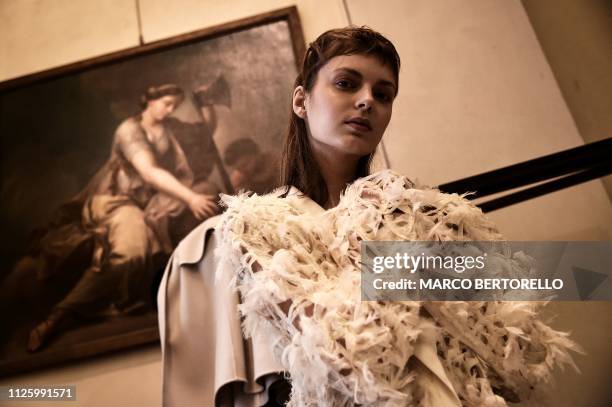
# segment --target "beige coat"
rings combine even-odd
[[[238,295],[229,287],[234,270],[220,270],[219,278],[215,279],[217,264],[214,254],[217,238],[214,228],[220,217],[214,217],[201,224],[179,244],[168,264],[159,289],[158,300],[160,336],[163,355],[163,405],[167,407],[174,406],[211,406],[215,405],[260,406],[267,402],[267,388],[280,377],[282,367],[273,356],[270,344],[263,338],[244,341],[237,306],[239,302]],[[429,404],[433,406],[460,406],[457,396],[437,356],[433,335],[424,334],[415,347],[415,367],[418,371],[417,379],[427,391]],[[324,210],[312,200],[298,195],[298,191],[293,189],[287,198],[291,204],[305,211],[320,212]]]

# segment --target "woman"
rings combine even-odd
[[[454,329],[452,312],[481,321],[482,307],[425,306],[415,302],[360,302],[358,266],[361,240],[498,240],[500,236],[477,208],[458,196],[445,195],[433,190],[418,190],[405,178],[387,171],[368,176],[371,159],[391,118],[393,102],[398,90],[400,59],[392,44],[380,34],[366,28],[346,28],[325,32],[309,46],[293,91],[291,120],[283,157],[283,189],[267,196],[223,197],[228,209],[222,218],[209,219],[177,247],[158,292],[164,369],[163,405],[272,405],[280,370],[291,374],[291,406],[408,405],[442,406],[477,405],[506,405],[502,393],[509,399],[527,393],[530,384],[545,376],[554,354],[565,356],[572,344],[555,331],[545,330],[554,340],[533,351],[520,349],[509,329],[498,336],[481,336],[509,344],[510,360],[539,352],[548,356],[515,376],[500,369],[499,358],[484,344],[471,342],[475,328],[466,325],[466,335]],[[526,320],[524,326],[536,332],[541,327]],[[228,289],[230,282],[238,289],[239,296]],[[244,342],[240,325],[248,339]]]
[[[90,263],[76,285],[53,309],[46,319],[31,331],[27,349],[36,352],[67,317],[82,316],[91,317],[107,311],[111,304],[119,311],[133,310],[144,305],[148,291],[147,281],[151,282],[156,262],[164,261],[173,249],[167,222],[187,207],[199,221],[214,215],[217,211],[214,195],[199,193],[192,189],[192,174],[182,149],[166,124],[170,115],[184,99],[184,93],[178,85],[168,84],[149,88],[141,97],[142,112],[123,121],[116,130],[109,159],[75,200],[65,206],[81,207],[80,218],[74,222],[84,238],[93,237],[93,254]],[[65,225],[50,228],[40,243],[36,257],[43,274],[54,274],[54,260],[68,258],[76,249],[75,225]]]

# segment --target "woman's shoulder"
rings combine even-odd
[[[124,135],[128,135],[132,136],[135,134],[143,134],[144,136],[144,131],[141,125],[139,116],[132,116],[123,120],[117,127],[115,134],[118,136]]]

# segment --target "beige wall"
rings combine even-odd
[[[0,386],[17,385],[27,386],[76,385],[76,401],[55,402],[48,404],[54,407],[77,407],[81,406],[94,407],[152,407],[161,405],[161,373],[160,353],[158,345],[152,345],[144,347],[87,359],[80,362],[6,378],[0,378]],[[27,402],[20,401],[3,403],[4,407],[41,407],[46,404],[39,402]]]
[[[608,0],[522,0],[524,6],[541,45],[579,130],[585,141],[590,142],[612,137],[612,35],[612,2]],[[607,176],[604,180],[610,199],[612,199],[612,176]]]
[[[130,0],[75,1],[67,0],[22,0],[18,1],[2,0],[0,4],[0,39],[0,81],[11,78],[82,60],[138,45],[138,33],[135,3]]]
[[[388,0],[382,1],[346,0],[353,23],[367,24],[389,36],[398,47],[403,59],[400,94],[385,142],[392,168],[428,184],[436,184],[582,144],[582,140],[520,2],[516,0],[473,0],[469,2],[412,0]],[[0,0],[0,81],[118,50],[139,44],[134,0],[68,1],[64,0]],[[68,405],[109,406],[159,405],[160,357],[157,347],[148,347],[30,374],[0,380],[0,384],[77,384],[79,401]],[[612,209],[600,181],[594,181],[492,213],[492,217],[510,239],[611,239]],[[563,304],[555,307],[561,314],[561,327],[576,330],[591,356],[577,360],[585,372],[584,376],[565,375],[551,405],[598,405],[595,397],[604,397],[606,389],[602,374],[611,370],[609,352],[606,345],[612,342],[608,304]],[[152,41],[290,5],[290,1],[258,1],[182,0],[176,1],[140,0],[144,41]],[[326,29],[347,24],[342,1],[307,0],[297,2],[306,38],[310,40]],[[584,315],[590,315],[594,325],[584,325]]]

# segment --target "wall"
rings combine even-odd
[[[536,33],[540,43],[578,128],[585,142],[592,142],[606,138],[612,137],[612,77],[612,20],[612,3],[608,0],[522,0],[523,4]],[[603,178],[609,195],[612,200],[612,176]]]
[[[423,0],[371,2],[364,0],[346,0],[353,23],[369,25],[389,36],[398,47],[403,60],[400,90],[393,119],[385,139],[391,167],[427,184],[437,184],[583,144],[581,137],[519,0],[474,0],[468,3],[446,0],[431,2]],[[115,0],[86,2],[29,0],[0,2],[0,17],[4,23],[0,28],[0,81],[139,44],[134,0]],[[79,402],[66,405],[113,406],[159,405],[160,361],[157,347],[148,347],[30,374],[0,380],[0,384],[68,383],[77,385]],[[597,180],[495,212],[490,215],[509,239],[611,239],[612,210],[601,181]],[[597,405],[609,393],[600,373],[611,371],[608,344],[612,342],[608,303],[578,304],[557,304],[552,310],[560,313],[559,328],[574,329],[591,356],[578,358],[584,376],[568,374],[560,377],[562,385],[550,401],[550,405]],[[148,42],[290,5],[289,1],[259,1],[181,0],[170,3],[159,0],[140,0],[143,39]],[[342,1],[307,0],[297,2],[307,42],[328,28],[347,25]],[[589,315],[589,324],[585,323],[584,315]]]
[[[161,402],[161,356],[158,344],[106,355],[102,355],[77,362],[11,377],[0,378],[0,386],[16,385],[27,386],[76,385],[76,401],[53,402],[48,404],[57,407],[75,407],[79,406],[96,407],[118,407],[159,406]],[[39,407],[46,404],[36,401],[31,402],[20,401],[3,403],[4,407]]]

